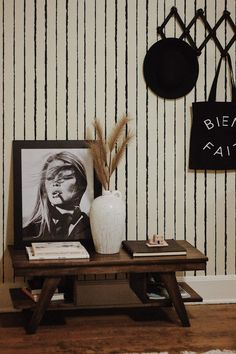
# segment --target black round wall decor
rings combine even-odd
[[[199,67],[197,53],[187,42],[177,38],[166,38],[156,42],[156,43],[152,45],[146,54],[143,65],[143,74],[148,87],[156,94],[162,98],[175,99],[184,96],[192,90],[196,83],[199,71]]]

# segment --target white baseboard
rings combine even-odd
[[[223,276],[189,276],[178,278],[178,280],[184,281],[190,285],[203,299],[203,304],[211,304],[232,303],[236,303],[236,275],[229,275]],[[23,286],[25,283],[5,283],[0,285],[0,300],[1,298],[0,307],[0,312],[8,312],[17,311],[13,308],[9,293],[9,289]]]
[[[232,303],[236,303],[236,275],[220,275],[216,276],[187,276],[181,279],[190,285],[203,299],[203,303],[208,304]]]

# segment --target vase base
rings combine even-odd
[[[115,251],[108,251],[96,250],[95,248],[95,252],[99,254],[106,255],[118,254],[120,251],[121,250]]]

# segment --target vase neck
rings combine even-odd
[[[104,195],[108,195],[112,194],[112,191],[110,190],[103,190],[102,194]]]
[[[122,198],[122,195],[120,191],[116,190],[110,191],[112,190],[103,190],[103,196],[107,196],[110,195],[110,196],[112,195],[118,198]]]

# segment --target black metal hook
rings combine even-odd
[[[228,10],[224,10],[223,14],[216,23],[212,29],[204,13],[204,10],[201,8],[197,10],[194,16],[187,26],[186,26],[178,12],[177,8],[173,6],[170,11],[170,12],[165,19],[162,24],[162,25],[157,28],[157,34],[163,38],[167,38],[164,32],[165,27],[173,16],[181,28],[182,32],[180,39],[186,38],[191,46],[195,49],[198,55],[200,55],[203,49],[211,38],[214,41],[216,46],[224,58],[227,54],[230,48],[236,40],[236,26],[230,15],[230,13]],[[204,40],[198,48],[196,44],[190,33],[190,29],[196,24],[198,19],[202,21],[208,34]],[[231,39],[225,47],[222,46],[216,34],[217,29],[219,28],[224,21],[227,21],[234,33],[233,37]]]

